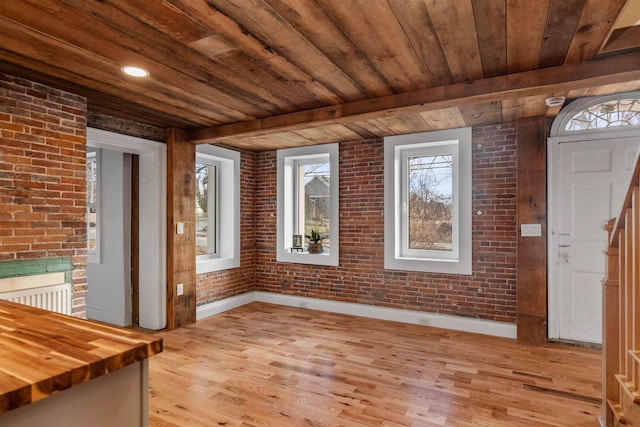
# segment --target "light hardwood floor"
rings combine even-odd
[[[565,426],[598,426],[597,417],[600,413],[601,379],[601,351],[554,344],[540,346],[522,345],[513,340],[405,324],[260,303],[252,303],[174,331],[163,332],[165,351],[150,359],[150,426],[273,426]]]

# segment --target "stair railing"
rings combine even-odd
[[[603,343],[602,347],[604,420],[607,427],[616,427],[622,425],[640,425],[640,204],[640,162],[637,158],[627,193],[619,216],[608,221],[605,225],[607,232],[606,271],[603,283]]]

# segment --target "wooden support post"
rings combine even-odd
[[[547,237],[546,175],[547,167],[546,144],[546,118],[541,116],[517,120],[517,164],[518,186],[517,194],[518,208],[518,231],[522,224],[540,224],[542,232],[539,237],[524,237],[518,232],[517,278],[517,337],[519,341],[530,343],[545,343],[547,338]]]
[[[167,284],[167,328],[173,329],[196,322],[195,250],[195,146],[187,141],[185,131],[180,129],[169,129],[167,137]],[[178,284],[182,284],[183,294],[179,296],[177,292]]]

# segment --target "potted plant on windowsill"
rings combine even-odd
[[[322,238],[320,234],[316,229],[312,229],[310,235],[305,236],[309,239],[308,250],[309,254],[321,254],[323,251]]]

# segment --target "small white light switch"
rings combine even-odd
[[[176,233],[179,234],[179,235],[184,234],[184,223],[182,222],[177,222],[176,225]]]
[[[184,285],[182,283],[178,283],[180,284],[177,284],[177,288],[176,292],[177,296],[182,296],[184,292]]]
[[[526,237],[538,237],[542,235],[541,230],[541,224],[521,224],[521,236]]]

